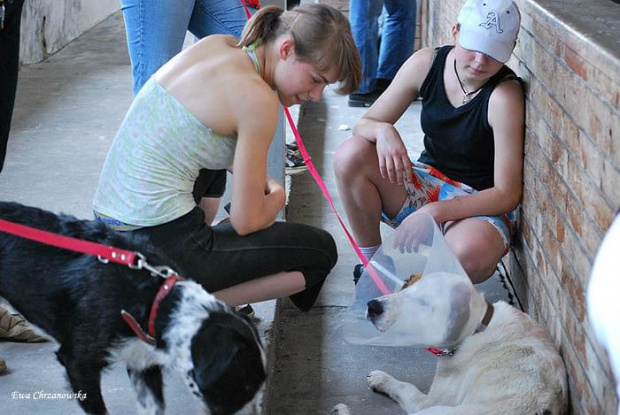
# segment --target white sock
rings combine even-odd
[[[377,251],[381,246],[381,243],[377,245],[368,247],[360,247],[360,249],[362,253],[367,260],[370,260],[372,257]]]

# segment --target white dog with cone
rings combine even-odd
[[[568,394],[565,365],[546,329],[522,312],[502,301],[490,304],[476,290],[447,246],[439,230],[430,216],[422,214],[408,229],[399,229],[373,258],[359,281],[355,301],[344,324],[345,340],[355,344],[431,346],[438,356],[436,373],[427,395],[411,384],[399,381],[382,371],[372,371],[368,377],[368,384],[372,390],[386,395],[395,401],[409,414],[561,414],[567,411]],[[333,414],[348,415],[350,411],[346,405],[340,404],[333,408]]]

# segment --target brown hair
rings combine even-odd
[[[293,38],[295,46],[295,52],[299,59],[315,64],[320,72],[324,72],[335,66],[339,69],[338,81],[340,82],[337,92],[343,94],[347,94],[356,90],[361,80],[361,64],[359,54],[352,36],[349,22],[339,11],[329,5],[321,4],[304,4],[287,11],[275,6],[267,6],[262,8],[249,20],[244,29],[237,47],[248,46],[260,40],[265,43],[273,42],[281,35],[288,34]]]

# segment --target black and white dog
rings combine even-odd
[[[164,280],[143,269],[135,270],[119,264],[103,264],[95,257],[35,242],[0,231],[0,294],[30,322],[39,327],[61,344],[56,353],[59,361],[65,368],[73,391],[85,393],[87,398],[79,403],[86,413],[103,414],[107,412],[101,393],[100,380],[102,370],[117,359],[126,361],[129,376],[136,391],[140,410],[152,413],[163,413],[164,407],[162,368],[170,368],[182,371],[193,394],[200,398],[212,414],[231,414],[253,405],[266,377],[265,353],[256,329],[248,318],[239,314],[192,281],[178,281],[160,302],[153,322],[155,333],[153,345],[142,341],[121,317],[121,310],[125,310],[146,331],[153,302]],[[0,219],[79,239],[142,253],[151,264],[174,266],[169,259],[156,251],[145,239],[119,233],[99,222],[79,220],[69,215],[57,215],[43,210],[14,203],[0,202]]]

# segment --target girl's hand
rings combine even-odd
[[[412,173],[411,169],[412,165],[408,155],[407,150],[397,130],[390,124],[385,124],[376,140],[376,146],[380,170],[382,177],[393,183],[403,184],[404,178],[410,178]]]
[[[393,240],[393,248],[399,250],[400,253],[406,253],[418,252],[420,244],[430,246],[433,244],[434,228],[431,222],[423,215],[419,215],[421,209],[410,215],[397,227]]]

